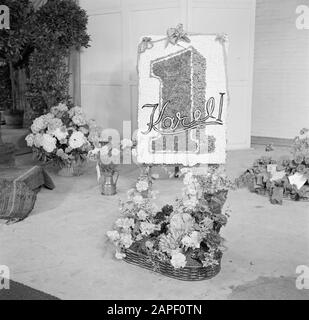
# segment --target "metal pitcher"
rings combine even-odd
[[[101,187],[102,187],[101,193],[104,195],[115,195],[116,193],[116,185],[118,180],[119,174],[120,173],[116,171],[114,174],[107,175],[103,175],[101,183]]]

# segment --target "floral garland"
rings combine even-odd
[[[88,152],[93,148],[93,142],[91,138],[91,132],[96,126],[93,120],[88,121],[81,107],[75,106],[74,108],[63,103],[61,103],[51,108],[50,112],[35,119],[31,127],[31,132],[26,138],[27,145],[32,148],[34,153],[38,159],[45,162],[52,161],[60,165],[61,167],[69,165],[73,163],[80,163],[86,161]]]
[[[251,192],[269,196],[272,204],[282,204],[283,198],[288,198],[297,201],[301,200],[305,201],[309,201],[309,129],[302,129],[299,135],[294,138],[292,148],[292,157],[288,156],[281,157],[279,160],[275,160],[270,157],[261,157],[254,162],[252,167],[246,170],[236,181],[237,187],[248,187]]]
[[[186,266],[207,266],[219,264],[216,258],[223,248],[223,239],[219,234],[220,228],[227,223],[227,215],[222,213],[222,208],[226,198],[226,188],[215,189],[216,194],[224,191],[225,196],[220,199],[220,209],[215,212],[211,210],[214,202],[218,203],[218,199],[205,197],[205,193],[201,184],[202,178],[195,176],[190,169],[184,168],[180,171],[184,178],[184,186],[181,199],[176,199],[175,206],[165,205],[160,211],[153,202],[157,192],[151,190],[151,184],[152,178],[143,176],[137,181],[135,188],[128,191],[128,200],[121,203],[120,209],[122,216],[116,221],[114,230],[107,232],[108,237],[116,247],[116,258],[121,259],[125,258],[128,249],[138,253],[157,258],[161,261],[170,263],[175,268],[182,268]],[[206,178],[210,180],[210,176],[215,177],[213,173]],[[219,176],[224,179],[221,172]]]

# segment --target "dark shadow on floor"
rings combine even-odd
[[[309,300],[309,290],[304,289],[302,290],[297,289],[295,284],[296,278],[294,277],[283,277],[277,278],[259,277],[257,280],[232,288],[232,293],[228,297],[229,300]]]
[[[45,293],[22,284],[11,280],[10,283],[10,289],[1,289],[0,292],[0,301],[3,300],[60,300],[60,299]]]

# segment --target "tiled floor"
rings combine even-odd
[[[63,299],[217,299],[262,297],[264,291],[266,298],[276,299],[285,298],[308,297],[308,292],[297,290],[295,285],[297,265],[309,265],[309,203],[297,203],[286,200],[282,206],[271,205],[267,198],[250,193],[246,190],[230,191],[227,203],[232,212],[229,223],[223,230],[223,235],[226,239],[227,250],[224,254],[221,273],[211,280],[195,283],[183,282],[167,278],[114,259],[112,246],[106,241],[105,235],[117,217],[119,199],[126,197],[126,192],[134,183],[139,171],[134,167],[122,167],[118,187],[118,195],[110,197],[101,196],[96,180],[94,167],[90,167],[82,177],[72,178],[63,178],[52,174],[57,188],[53,191],[43,190],[39,193],[37,202],[33,212],[27,219],[19,223],[11,225],[0,224],[0,264],[9,265],[13,280]],[[236,177],[251,164],[254,159],[265,152],[261,148],[242,151],[232,151],[228,153],[227,171],[231,177]],[[181,191],[181,181],[167,179],[161,170],[161,179],[155,182],[155,187],[161,192],[157,204],[162,205],[173,200]],[[17,166],[29,166],[32,162],[28,156],[18,157]],[[283,149],[278,149],[272,153],[276,156],[289,152]],[[284,279],[284,283],[277,280]]]

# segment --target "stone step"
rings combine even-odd
[[[29,153],[32,153],[31,148],[27,147],[26,140],[25,142],[25,137],[30,133],[30,129],[14,129],[8,128],[4,125],[5,126],[1,126],[1,129],[2,139],[4,143],[10,143],[14,145],[16,150],[15,154],[18,155]]]

